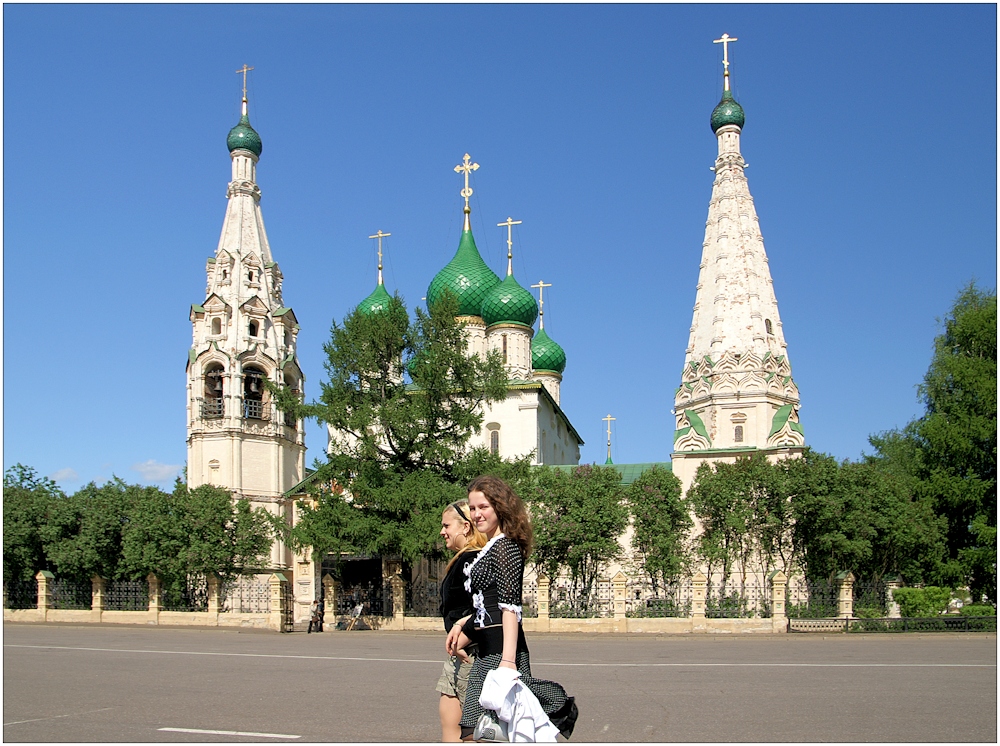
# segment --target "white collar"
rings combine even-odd
[[[489,540],[479,552],[475,559],[467,566],[468,570],[467,574],[472,572],[471,571],[475,565],[488,551],[496,541],[505,536],[503,532],[498,532],[493,538]]]

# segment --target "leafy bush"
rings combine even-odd
[[[962,606],[959,613],[963,616],[996,616],[997,611],[996,608],[988,604],[970,604]]]
[[[895,601],[899,604],[901,616],[906,617],[929,617],[939,615],[947,609],[952,594],[951,589],[934,586],[929,586],[922,588],[901,588],[894,590],[893,595]]]

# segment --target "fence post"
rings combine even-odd
[[[536,596],[538,627],[539,631],[549,631],[550,627],[550,588],[551,582],[549,577],[543,573],[538,573],[536,577],[537,587]]]
[[[210,572],[206,574],[207,598],[207,612],[217,617],[222,606],[221,597],[222,584],[218,575],[214,573]]]
[[[900,618],[901,614],[899,604],[895,601],[894,592],[902,586],[902,580],[898,575],[895,579],[887,581],[886,593],[887,611],[888,618]]]
[[[340,583],[327,573],[321,580],[326,613],[330,615],[333,620],[331,628],[335,628],[337,621],[337,600],[340,590]]]
[[[787,627],[786,610],[787,577],[781,570],[777,570],[768,575],[771,582],[771,607],[772,631],[786,631]]]
[[[158,624],[158,617],[162,604],[162,585],[159,578],[152,573],[147,576],[148,590],[148,602],[149,622],[153,624]]]
[[[399,625],[399,629],[402,629],[404,623],[405,609],[405,584],[399,573],[391,575],[390,583],[392,594],[393,612],[394,620],[398,620]]]
[[[106,583],[104,579],[98,575],[92,576],[92,601],[91,610],[92,622],[100,623],[103,611]]]
[[[613,589],[614,611],[614,619],[625,619],[626,615],[626,594],[627,576],[620,570],[611,580]]]
[[[703,620],[705,617],[706,603],[706,593],[707,577],[699,570],[692,579],[692,593],[691,614],[692,618]]]
[[[284,632],[284,618],[288,612],[284,587],[288,582],[284,575],[280,573],[273,573],[269,581],[270,593],[269,616],[269,628],[279,632]]]
[[[52,605],[52,582],[55,578],[54,574],[45,570],[41,570],[35,576],[37,583],[37,609],[42,613],[42,621],[46,621],[47,612]]]
[[[836,577],[839,582],[838,603],[838,617],[845,619],[850,619],[853,615],[853,584],[855,579],[853,575],[850,571],[845,571],[838,574]]]

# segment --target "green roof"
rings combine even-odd
[[[494,287],[500,284],[500,278],[485,264],[478,251],[471,230],[463,230],[458,249],[452,259],[431,281],[426,295],[428,306],[437,302],[442,296],[446,287],[457,297],[459,304],[458,315],[479,316],[486,296]]]
[[[612,468],[618,471],[621,476],[621,483],[624,485],[630,485],[643,473],[655,467],[672,470],[672,466],[671,462],[650,462],[646,463],[622,464],[612,464],[606,465],[606,468]],[[568,473],[582,465],[574,465],[554,465],[551,467]],[[600,466],[605,469],[605,464]]]
[[[532,340],[532,368],[536,371],[552,371],[561,374],[565,369],[567,360],[565,352],[561,346],[551,339],[544,329],[540,329],[538,333]]]
[[[247,113],[243,114],[240,119],[237,125],[230,130],[227,139],[227,146],[230,152],[239,149],[243,149],[248,150],[259,157],[262,151],[262,143],[258,133],[251,127]]]
[[[729,90],[724,90],[720,102],[715,108],[712,113],[710,122],[713,133],[722,127],[728,125],[735,125],[741,128],[744,126],[745,118],[744,110],[735,100]]]
[[[371,294],[359,303],[357,309],[362,314],[367,316],[387,310],[391,299],[383,284],[379,283]]]
[[[499,284],[495,286],[487,293],[482,305],[480,314],[487,326],[503,323],[513,323],[532,327],[538,315],[538,305],[533,295],[519,285],[511,273]]]

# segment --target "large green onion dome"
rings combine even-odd
[[[487,326],[502,323],[512,323],[532,327],[538,315],[538,305],[533,295],[519,285],[512,274],[508,274],[503,281],[490,290],[483,301],[480,315]]]
[[[711,116],[711,127],[714,134],[717,130],[726,125],[735,125],[741,128],[744,126],[745,116],[743,108],[735,101],[730,90],[724,90],[722,96],[720,103],[714,109]]]
[[[550,371],[562,374],[565,369],[567,360],[565,352],[559,344],[552,340],[543,328],[532,338],[532,367],[535,372]]]
[[[230,130],[227,139],[227,145],[230,152],[239,149],[243,149],[248,150],[259,157],[262,151],[262,144],[261,139],[257,132],[252,128],[247,114],[243,113],[237,125]]]
[[[379,283],[374,291],[367,297],[359,303],[357,308],[359,312],[367,316],[382,312],[388,309],[391,297],[386,290],[383,284]]]
[[[429,306],[440,300],[446,287],[457,297],[459,304],[458,316],[479,316],[485,299],[490,290],[500,284],[500,278],[485,264],[478,251],[471,230],[467,228],[463,232],[457,252],[453,258],[432,280],[427,291],[427,302]]]

